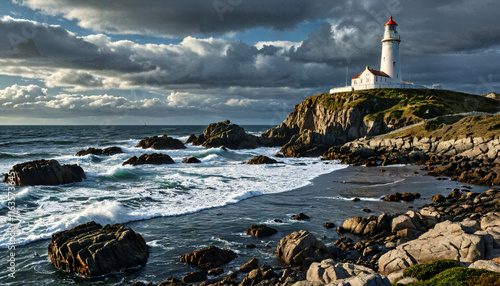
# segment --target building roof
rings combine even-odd
[[[384,72],[375,70],[373,70],[367,69],[370,73],[376,76],[391,77]],[[351,79],[355,79],[359,78],[364,71],[360,73]]]
[[[385,26],[388,25],[397,25],[395,26],[399,25],[394,21],[393,22],[392,16],[390,16],[390,20],[385,24]]]

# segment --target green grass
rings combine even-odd
[[[500,110],[500,102],[496,100],[480,96],[445,90],[417,89],[376,89],[370,90],[348,92],[333,94],[326,93],[309,97],[302,103],[312,106],[320,105],[324,108],[336,112],[349,109],[357,109],[363,114],[364,120],[373,121],[382,121],[394,130],[405,126],[420,122],[426,119],[444,115],[476,111],[489,112],[493,113]],[[431,130],[435,130],[436,126],[432,126]]]
[[[457,121],[458,117],[446,117],[428,121],[422,125],[386,136],[387,138],[414,137],[420,138],[429,137],[439,138],[443,140],[459,139],[466,137],[499,138],[500,134],[500,115],[480,115],[464,117]]]
[[[404,277],[413,277],[419,280],[426,280],[430,279],[441,272],[447,269],[452,268],[457,266],[457,260],[445,259],[447,260],[441,260],[430,263],[425,264],[421,264],[415,265],[407,269],[403,272]]]
[[[456,260],[440,260],[431,263],[415,265],[403,271],[404,277],[413,277],[419,280],[419,281],[405,285],[410,286],[447,286],[451,285],[464,286],[500,286],[500,273],[481,269],[468,268],[460,267],[456,267]],[[403,285],[396,282],[392,285]]]

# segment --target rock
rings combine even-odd
[[[123,153],[122,149],[119,147],[109,147],[104,149],[100,149],[92,148],[92,147],[85,150],[81,150],[76,153],[75,156],[84,156],[92,154],[93,155],[104,155],[109,156],[117,154]]]
[[[74,272],[85,277],[91,277],[104,275],[121,270],[145,265],[149,254],[149,249],[141,235],[136,233],[130,228],[119,225],[107,225],[104,227],[94,222],[89,222],[64,231],[53,234],[48,249],[49,258],[54,266],[63,270]]]
[[[378,274],[365,274],[367,275],[363,275],[351,277],[335,281],[327,285],[330,286],[348,286],[346,285],[353,286],[392,286],[388,278],[382,275]]]
[[[397,285],[401,284],[404,285],[416,282],[418,281],[418,279],[411,277],[407,277],[402,279],[398,281],[397,280]]]
[[[446,201],[446,199],[443,195],[437,194],[439,195],[434,195],[431,199],[431,201],[436,202],[442,202]]]
[[[165,164],[173,164],[175,163],[170,156],[169,156],[165,154],[154,153],[152,154],[145,154],[141,155],[138,159],[136,156],[130,158],[122,164],[123,166],[128,165],[132,165],[134,166],[148,164],[158,165]]]
[[[199,136],[198,139],[205,148],[214,148],[224,146],[230,149],[252,149],[264,146],[258,137],[252,135],[246,134],[245,130],[241,127],[235,124],[230,124],[232,123],[228,120],[225,121],[211,124],[207,126],[202,135]]]
[[[293,217],[294,220],[306,220],[310,219],[310,217],[301,212],[302,213],[300,213]]]
[[[313,143],[311,138],[311,134],[305,133],[307,134],[298,134],[292,137],[289,142],[282,146],[281,150],[279,152],[283,154],[286,157],[318,157],[322,155],[326,150],[325,146],[322,144],[317,144]]]
[[[195,271],[185,275],[182,280],[183,283],[189,283],[203,281],[207,280],[207,270],[198,270],[200,271]]]
[[[335,224],[332,222],[326,222],[324,226],[326,227],[324,228],[330,229],[335,228]]]
[[[274,164],[279,163],[279,162],[266,156],[259,155],[261,156],[257,156],[248,161],[247,164]]]
[[[480,222],[480,226],[482,230],[487,230],[490,228],[496,227],[500,227],[500,212],[491,212],[489,213],[488,213],[482,217]]]
[[[400,230],[407,229],[412,229],[416,230],[418,229],[415,225],[411,218],[405,215],[401,215],[399,216],[398,216],[392,220],[392,227],[391,231],[394,233],[395,233]]]
[[[84,179],[86,179],[86,175],[82,168],[77,165],[60,165],[58,161],[54,160],[39,160],[37,161],[32,161],[16,165],[12,167],[11,171],[14,175],[12,180],[16,186],[52,185],[56,185],[67,184],[75,182],[80,182]],[[3,182],[9,182],[9,175],[5,173]]]
[[[306,268],[313,262],[318,262],[330,257],[330,252],[322,242],[316,239],[314,235],[306,231],[302,230],[301,231],[290,234],[281,239],[277,249],[277,257],[288,265],[302,266],[302,267]]]
[[[165,134],[161,137],[156,136],[148,137],[147,137],[140,141],[136,146],[136,147],[140,147],[144,149],[151,148],[158,150],[167,150],[184,149],[186,148],[183,143],[179,140],[169,137]]]
[[[256,247],[256,245],[252,244],[246,244],[245,247],[249,249],[257,248]]]
[[[182,163],[201,163],[201,161],[195,157],[190,157],[188,158],[184,158],[182,161]]]
[[[403,194],[396,192],[383,198],[384,201],[393,201],[391,202],[402,201],[409,202],[419,198],[422,196],[418,193],[412,193],[404,192]]]
[[[217,280],[213,281],[206,281],[201,283],[200,286],[238,286],[239,284],[239,282],[230,278],[231,277],[224,277],[224,278]]]
[[[443,259],[454,259],[458,252],[464,261],[472,262],[486,258],[489,250],[487,241],[491,239],[491,236],[482,234],[475,234],[476,230],[458,223],[453,223],[449,221],[445,221],[438,224],[432,229],[422,235],[417,239],[401,244],[395,249],[388,252],[381,256],[378,262],[379,268],[379,272],[386,274],[405,269],[413,265],[430,262]]]
[[[453,199],[460,198],[461,194],[460,190],[458,189],[454,189],[450,194],[446,196],[447,201],[448,200]]]
[[[218,268],[216,269],[210,270],[208,273],[208,275],[213,276],[217,276],[223,274],[221,273],[225,273],[224,272],[222,268]]]
[[[370,213],[372,211],[369,209],[365,208],[361,210],[364,212]]]
[[[352,201],[355,202],[359,202],[360,200],[360,198],[353,198]]]
[[[219,267],[233,260],[237,255],[232,251],[228,249],[221,249],[215,246],[210,246],[197,251],[196,251],[180,256],[180,261],[192,265],[194,265],[202,269],[207,269]]]
[[[478,260],[471,264],[468,268],[484,269],[487,270],[496,272],[500,272],[500,263],[498,263],[492,260]]]
[[[353,276],[357,276],[371,274],[375,274],[375,271],[369,268],[363,266],[347,263],[336,263],[331,259],[321,261],[320,263],[312,263],[307,272],[307,280],[311,282],[317,282],[327,284],[334,282],[341,279],[348,278]]]
[[[255,258],[251,259],[251,260],[240,267],[239,271],[244,272],[249,272],[254,269],[258,268],[258,266],[259,260]]]
[[[251,227],[246,230],[246,234],[248,234],[257,237],[265,237],[273,235],[277,233],[277,230],[266,226],[267,225],[252,225]]]

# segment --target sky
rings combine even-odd
[[[330,88],[342,86],[367,66],[379,70],[383,28],[391,14],[399,26],[403,80],[429,86],[437,84],[446,89],[476,94],[500,93],[500,1],[496,0],[355,0],[85,0],[8,0],[0,2],[0,125],[54,125],[79,124],[83,125],[146,124],[152,125],[207,124],[227,119],[239,124],[278,125],[295,106],[308,96],[328,92]]]

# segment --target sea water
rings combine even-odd
[[[38,283],[49,285],[63,285],[65,280],[53,278],[58,272],[48,261],[45,249],[52,234],[93,220],[101,225],[142,221],[138,225],[142,228],[162,217],[181,217],[204,210],[228,206],[252,197],[285,192],[310,184],[313,178],[345,167],[340,165],[322,161],[318,158],[278,158],[285,164],[261,165],[249,165],[243,163],[257,155],[273,156],[280,148],[261,148],[249,150],[224,150],[220,148],[206,148],[187,144],[184,150],[163,150],[143,149],[135,147],[139,141],[145,137],[166,135],[185,141],[190,134],[201,134],[205,126],[1,126],[0,131],[0,174],[6,174],[15,164],[42,159],[54,159],[63,164],[77,164],[84,169],[87,178],[81,182],[57,186],[38,186],[16,187],[14,200],[18,214],[16,225],[15,244],[18,250],[26,255],[38,249],[41,254],[41,259],[23,261],[23,265],[17,265],[25,279],[8,282],[5,269],[0,269],[0,284],[28,285],[28,280],[41,279]],[[9,219],[7,190],[9,185],[2,182],[0,189],[0,249],[6,256],[12,233],[8,228],[11,223],[4,223]],[[129,157],[152,153],[167,153],[176,163],[172,165],[121,166]],[[109,156],[75,156],[77,151],[91,147],[104,148],[118,145],[125,153]],[[163,240],[182,241],[183,234],[174,232],[167,235],[153,235],[161,240],[148,241],[148,245],[158,247],[159,242],[165,248],[175,248],[176,243],[167,243]],[[259,135],[270,126],[244,126],[248,133]],[[200,164],[181,164],[182,159],[192,156],[202,160]],[[69,276],[67,283],[74,284],[74,276]],[[169,220],[174,228],[177,220]]]

